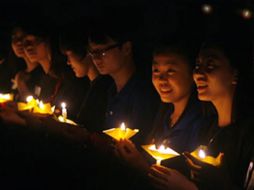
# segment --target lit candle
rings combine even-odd
[[[140,131],[137,129],[131,129],[126,127],[124,122],[122,122],[120,126],[121,127],[109,129],[108,130],[104,130],[103,133],[105,133],[110,136],[119,141],[121,139],[128,139],[135,135],[135,134]]]
[[[39,108],[43,110],[44,108],[44,106],[43,101],[39,101]]]
[[[126,127],[124,122],[122,122],[120,126],[120,128],[122,131],[126,131]]]
[[[26,100],[27,102],[28,103],[32,101],[34,99],[33,96],[27,96]]]
[[[61,103],[62,111],[62,115],[65,122],[67,118],[67,114],[66,103],[64,102]]]
[[[206,154],[204,150],[202,149],[200,149],[198,154],[201,159],[204,159],[206,156]]]
[[[213,157],[209,155],[207,155],[207,147],[202,145],[200,145],[196,150],[191,153],[192,156],[199,160],[208,164],[210,164],[214,166],[219,166],[221,163],[222,158],[223,154],[224,153],[218,153],[220,154],[216,157]]]
[[[180,154],[176,152],[172,149],[168,147],[163,146],[165,145],[160,145],[159,148],[156,148],[156,145],[154,144],[150,145],[143,145],[142,148],[144,148],[152,157],[156,159],[156,164],[159,165],[161,164],[161,161],[167,159],[172,158],[179,155]]]
[[[0,92],[0,103],[9,102],[7,101],[12,101],[14,97],[13,94],[1,94]]]

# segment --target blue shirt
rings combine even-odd
[[[106,113],[106,122],[105,129],[113,128],[116,127],[120,127],[120,125],[123,121],[127,127],[133,129],[139,129],[139,133],[138,133],[131,139],[137,143],[145,140],[143,139],[150,130],[152,126],[151,126],[155,117],[160,100],[156,92],[151,83],[147,83],[147,81],[136,74],[134,74],[129,80],[122,90],[117,93],[115,84],[109,89],[107,110]]]
[[[159,144],[163,143],[167,145],[176,151],[180,153],[187,151],[191,151],[197,148],[199,144],[199,132],[202,126],[204,125],[205,119],[202,113],[201,104],[196,96],[192,95],[190,98],[188,103],[184,111],[176,123],[171,127],[169,126],[170,120],[170,115],[173,113],[174,109],[172,104],[164,104],[160,112],[157,117],[155,124],[155,128],[153,133],[154,141]]]

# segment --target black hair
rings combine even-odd
[[[195,63],[195,59],[197,52],[198,49],[197,46],[190,42],[190,40],[186,39],[182,39],[174,38],[176,39],[166,40],[168,39],[161,41],[157,42],[157,44],[155,44],[153,51],[153,56],[160,54],[176,54],[184,58],[188,63],[192,70],[193,68]]]
[[[64,54],[65,51],[72,51],[78,55],[82,57],[84,57],[87,55],[88,37],[88,33],[82,30],[73,30],[71,31],[67,31],[63,32],[60,36],[59,44],[61,52]]]
[[[253,59],[252,55],[253,51],[251,41],[244,38],[240,36],[233,36],[229,34],[226,35],[222,34],[220,35],[218,34],[211,37],[203,43],[200,50],[206,49],[210,48],[219,50],[220,51],[226,56],[229,61],[230,65],[238,71],[240,75],[250,75],[252,64]]]
[[[93,20],[91,24],[91,29],[89,33],[89,41],[98,44],[105,44],[111,39],[116,42],[120,44],[122,44],[128,41],[133,41],[134,33],[133,28],[128,24],[129,22],[123,19],[121,19],[121,21],[110,18],[105,18],[102,20]],[[104,21],[106,20],[107,22]]]

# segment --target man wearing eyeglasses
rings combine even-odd
[[[107,129],[117,127],[119,127],[122,122],[124,122],[128,128],[135,128],[140,130],[138,134],[131,139],[136,143],[142,143],[145,136],[149,131],[149,128],[153,121],[154,116],[157,110],[157,106],[159,102],[159,98],[155,92],[150,81],[143,78],[140,75],[136,70],[135,62],[133,56],[133,52],[131,36],[129,32],[126,28],[115,25],[111,27],[102,25],[99,27],[93,29],[89,38],[89,54],[101,75],[109,75],[113,78],[114,82],[108,93],[108,102],[106,114],[106,120],[104,128]]]

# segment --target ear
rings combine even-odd
[[[132,43],[129,41],[125,42],[122,46],[122,52],[125,54],[123,55],[128,55],[132,53]]]
[[[235,68],[233,71],[233,76],[232,85],[237,85],[238,81],[238,72]]]

